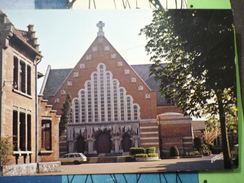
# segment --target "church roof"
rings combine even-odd
[[[51,69],[46,73],[48,74],[45,86],[44,86],[42,94],[43,94],[43,98],[47,99],[51,96],[54,96],[57,91],[62,84],[68,76],[73,69],[72,68],[60,69],[53,69],[49,68]],[[131,66],[134,70],[148,86],[151,90],[156,91],[157,95],[157,104],[158,106],[167,105],[164,99],[160,94],[158,90],[158,85],[154,79],[154,77],[153,76],[149,76],[149,70],[150,64],[141,64],[139,65],[131,65]]]
[[[43,98],[47,99],[51,96],[54,96],[59,87],[60,87],[65,80],[66,78],[72,70],[72,68],[69,68],[65,69],[50,69],[50,71],[47,71],[48,75],[46,83],[43,89],[43,92],[40,92],[43,94]]]

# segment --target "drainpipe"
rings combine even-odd
[[[39,115],[38,108],[38,100],[37,81],[38,77],[37,66],[40,61],[41,61],[41,57],[37,56],[35,59],[35,64],[34,62],[35,66],[35,135],[36,139],[35,146],[35,162],[38,162],[38,148],[39,136],[38,131],[39,127],[38,123],[39,125],[38,120],[39,119],[38,116]]]

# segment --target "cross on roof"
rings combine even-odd
[[[104,36],[103,27],[106,25],[101,21],[100,20],[97,24],[97,26],[99,29],[98,33],[96,34],[99,36]]]

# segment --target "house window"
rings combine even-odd
[[[30,151],[31,151],[31,144],[32,140],[31,129],[31,116],[29,113],[27,116],[27,150]]]
[[[31,76],[30,78],[31,74],[31,68],[28,64],[27,67],[27,94],[30,95],[31,95]]]
[[[24,61],[19,59],[18,57],[14,56],[14,60],[13,75],[13,88],[29,95],[31,95],[31,66],[25,63],[27,62]]]
[[[52,139],[51,138],[51,121],[49,120],[42,120],[42,135],[41,133],[42,137],[41,135],[42,139],[42,149],[49,150],[53,149],[52,148],[51,143]]]
[[[20,149],[21,151],[25,151],[27,150],[26,147],[27,143],[26,145],[26,129],[25,131],[26,127],[26,114],[24,113],[20,113],[19,124],[20,122]]]
[[[19,136],[18,127],[18,113],[17,111],[13,111],[13,127],[12,131],[13,135],[13,147],[14,151],[17,151],[19,146],[18,144],[19,142],[18,134]]]
[[[13,147],[14,151],[31,151],[32,147],[31,146],[32,139],[31,132],[31,115],[23,112],[13,111],[13,122],[12,120],[13,125],[12,129],[13,137]]]

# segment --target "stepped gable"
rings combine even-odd
[[[4,46],[5,48],[8,47],[8,44],[13,42],[15,43],[11,45],[13,46],[17,46],[14,44],[19,43],[17,44],[20,50],[24,48],[20,48],[24,46],[33,51],[34,55],[39,55],[37,56],[42,57],[41,53],[39,50],[39,44],[37,44],[37,39],[39,39],[35,36],[34,25],[27,25],[28,29],[27,31],[16,29],[9,19],[6,17],[8,16],[1,11],[0,12],[0,27],[3,27],[3,34],[2,32],[3,37],[9,37],[9,43],[7,42],[5,42]]]

